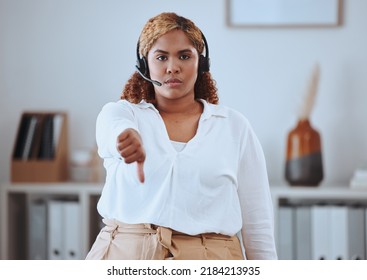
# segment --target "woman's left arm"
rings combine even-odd
[[[238,173],[238,192],[241,206],[242,220],[242,229],[241,231],[247,259],[253,259],[257,260],[264,259],[277,259],[276,249],[274,235],[274,223],[273,208],[268,179],[266,164],[264,154],[260,143],[249,123],[244,136],[245,140],[240,161],[240,167]]]

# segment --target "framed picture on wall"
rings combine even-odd
[[[226,0],[227,24],[232,27],[336,27],[342,25],[342,10],[343,0]]]

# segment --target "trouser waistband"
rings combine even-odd
[[[105,226],[97,237],[86,259],[122,259],[127,260],[131,259],[152,260],[174,259],[189,260],[198,259],[202,260],[215,259],[244,259],[240,243],[237,236],[229,236],[213,233],[207,233],[195,235],[189,235],[168,228],[147,223],[135,224],[126,224],[114,219],[103,219]]]
[[[147,223],[135,224],[127,224],[114,219],[103,219],[103,223],[107,226],[105,226],[105,230],[109,232],[111,231],[115,231],[123,233],[140,233],[155,234],[158,230],[154,229],[152,225]]]
[[[106,226],[103,231],[110,233],[112,238],[118,233],[144,234],[157,234],[157,239],[164,247],[169,248],[171,245],[172,239],[172,235],[183,235],[195,238],[200,238],[204,240],[213,238],[218,239],[227,239],[231,238],[231,236],[214,233],[206,233],[195,235],[190,235],[170,229],[170,228],[159,226],[147,223],[133,224],[129,224],[121,222],[115,219],[103,219],[103,221]]]

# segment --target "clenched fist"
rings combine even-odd
[[[140,182],[144,183],[145,178],[144,177],[144,173],[143,166],[145,159],[145,152],[141,138],[138,132],[134,129],[128,128],[121,133],[117,138],[117,142],[116,146],[119,153],[124,159],[125,163],[129,164],[130,163],[137,162],[137,169],[138,177]]]

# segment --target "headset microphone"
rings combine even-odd
[[[162,86],[162,83],[158,82],[160,81],[153,80],[149,78],[143,74],[137,64],[136,66],[135,66],[138,72],[141,76],[143,78],[147,81],[148,81],[158,86]]]

